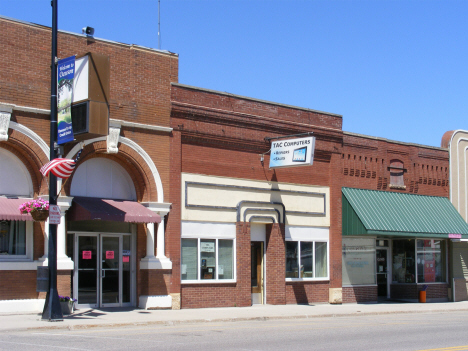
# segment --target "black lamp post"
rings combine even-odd
[[[57,289],[57,225],[49,222],[48,255],[49,281],[49,290],[46,297],[42,318],[51,321],[63,321],[63,316]],[[54,160],[56,156],[57,122],[57,32],[57,5],[58,0],[51,0],[52,12],[52,37],[51,82],[51,100],[50,133],[50,160]],[[49,205],[57,205],[57,178],[51,171],[49,174]]]

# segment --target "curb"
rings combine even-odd
[[[19,331],[46,330],[84,330],[94,328],[127,327],[128,326],[149,326],[153,325],[166,326],[171,326],[189,324],[234,322],[253,321],[263,321],[286,320],[322,318],[334,318],[354,316],[384,315],[395,314],[422,313],[438,313],[461,312],[468,312],[468,308],[462,309],[458,308],[450,309],[444,309],[412,310],[382,311],[368,311],[361,312],[361,311],[338,313],[304,314],[292,315],[263,316],[243,317],[215,318],[186,319],[170,320],[145,321],[139,322],[108,322],[84,324],[60,324],[68,321],[64,318],[64,322],[44,322],[52,324],[48,325],[16,327],[0,329],[0,333]],[[0,315],[0,320],[3,318]],[[35,320],[38,322],[41,320]]]

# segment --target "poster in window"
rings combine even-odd
[[[201,242],[200,244],[200,248],[201,252],[215,252],[215,243],[213,242]]]
[[[114,251],[106,251],[106,259],[114,259]]]

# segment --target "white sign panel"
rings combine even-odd
[[[215,252],[215,243],[213,242],[201,242],[200,245],[200,251],[203,252]]]
[[[60,224],[61,219],[61,215],[59,206],[57,205],[50,205],[49,208],[49,223],[52,224]]]
[[[304,138],[287,140],[281,140],[272,142],[269,168],[291,167],[309,165],[313,165],[313,160],[315,145],[315,137],[308,137]]]

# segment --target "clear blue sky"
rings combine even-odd
[[[468,128],[468,0],[185,0],[161,0],[161,48],[179,54],[179,83],[343,115],[343,130],[400,141],[439,146],[444,131]],[[126,43],[158,48],[158,0],[59,0],[58,28],[79,34],[84,26],[95,27],[95,37]],[[1,0],[0,15],[44,25],[51,26],[51,0]]]

